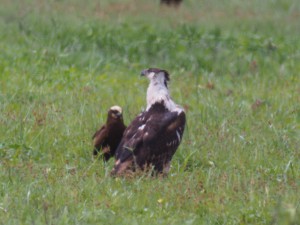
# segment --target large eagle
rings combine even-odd
[[[159,173],[167,174],[170,168],[170,162],[182,139],[186,120],[184,109],[175,103],[170,97],[167,83],[169,80],[169,73],[165,70],[155,68],[151,68],[142,71],[141,75],[147,77],[150,81],[147,91],[147,108],[134,119],[125,131],[121,142],[116,151],[115,159],[116,158],[114,167],[111,173],[113,175],[120,175],[124,173],[128,170],[132,170],[139,169],[143,170],[148,169],[154,169],[154,172]]]
[[[97,130],[93,136],[93,142],[94,146],[93,155],[97,156],[100,151],[102,151],[102,156],[104,161],[108,161],[111,157],[114,157],[115,153],[116,150],[121,140],[126,127],[123,122],[122,109],[121,107],[117,106],[112,106],[108,111],[107,119],[106,124],[102,126],[99,130]]]

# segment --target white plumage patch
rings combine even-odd
[[[177,112],[179,116],[179,114],[183,111],[184,111],[181,107],[174,103],[172,99],[170,97],[168,89],[165,85],[164,74],[160,73],[155,76],[147,76],[150,80],[150,82],[149,86],[147,90],[147,109],[145,110],[149,110],[151,106],[155,103],[159,102],[163,102],[163,103],[168,110],[172,112]]]
[[[114,105],[116,106],[112,106],[110,109],[110,110],[114,110],[117,111],[122,114],[122,108],[120,106]]]
[[[143,130],[145,126],[145,124],[141,125],[138,129],[139,130]]]
[[[177,139],[178,137],[178,142],[182,141],[181,140],[180,135],[178,131],[176,131]]]

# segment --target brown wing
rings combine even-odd
[[[178,120],[178,116],[177,112],[169,112],[162,114],[158,114],[148,117],[149,118],[146,122],[135,119],[129,128],[131,132],[125,133],[117,151],[116,163],[114,168],[112,172],[113,175],[120,174],[131,164],[127,161],[132,161],[135,154],[137,156],[136,160],[143,161],[141,164],[147,159],[152,157],[152,155],[157,155],[164,150],[166,143],[160,143],[161,138],[168,137],[171,132],[169,130],[175,130],[171,133],[174,133],[176,140],[178,139],[176,133],[176,129],[179,124]],[[139,156],[143,158],[142,160],[139,160]],[[179,141],[176,147],[177,148],[179,144]],[[174,152],[170,153],[174,155]]]
[[[107,134],[106,127],[105,125],[103,126],[97,131],[95,133],[93,136],[93,143],[95,148],[93,152],[95,156],[96,155],[97,155],[99,151],[99,149],[106,145],[107,145]]]
[[[130,148],[133,152],[141,142],[147,143],[150,143],[161,135],[162,132],[164,132],[166,128],[168,129],[176,123],[177,116],[177,112],[168,112],[163,115],[158,115],[150,116],[147,122],[143,124],[141,124],[136,129],[134,135],[129,138],[125,137],[126,142],[120,147]]]

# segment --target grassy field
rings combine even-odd
[[[300,218],[300,2],[289,0],[244,1],[188,0],[178,9],[159,7],[159,1],[135,0],[96,1],[62,0],[36,0],[16,1],[2,0],[0,10],[0,224],[230,224],[300,224]],[[187,114],[187,125],[182,144],[174,156],[169,177],[164,179],[151,177],[147,174],[131,178],[110,178],[109,173],[113,165],[113,160],[106,164],[92,160],[92,134],[105,120],[108,107],[117,104],[123,107],[125,123],[129,123],[145,106],[145,97],[148,81],[139,77],[140,71],[149,67],[159,67],[168,70],[171,75],[170,91],[174,100],[185,107]]]

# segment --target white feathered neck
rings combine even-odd
[[[175,111],[176,111],[179,113],[183,111],[183,109],[176,104],[174,103],[169,94],[169,91],[167,87],[165,86],[164,81],[157,79],[151,79],[147,91],[147,109],[145,110],[149,110],[152,105],[156,103],[163,103],[168,110],[172,112]]]

